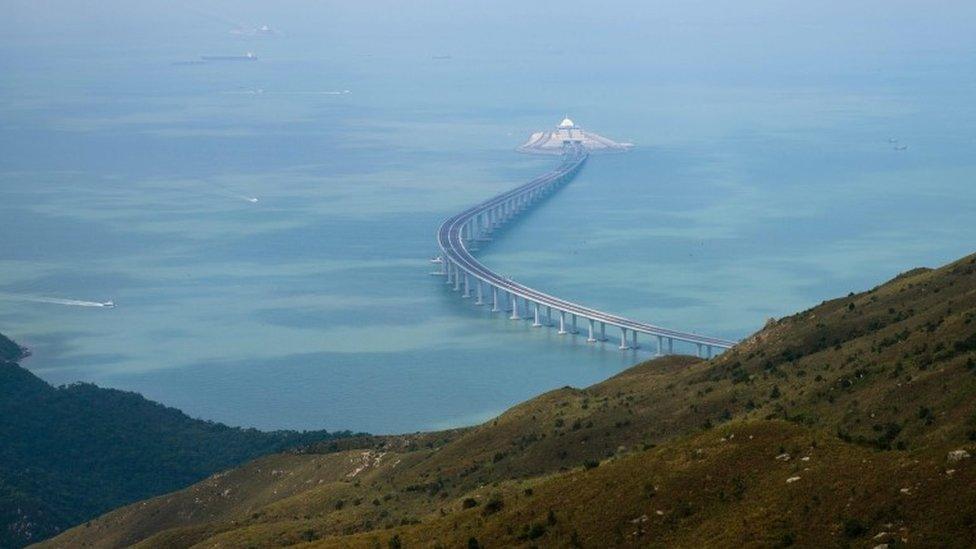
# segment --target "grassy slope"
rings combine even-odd
[[[968,257],[937,270],[915,270],[869,292],[838,299],[773,323],[733,350],[707,363],[686,357],[671,357],[642,364],[591,388],[556,390],[517,406],[490,423],[471,429],[402,437],[363,438],[341,446],[318,445],[302,455],[272,456],[225,477],[211,479],[190,489],[113,512],[55,540],[64,545],[98,541],[111,545],[144,540],[146,544],[286,544],[315,539],[327,544],[387,542],[394,534],[405,540],[440,539],[449,547],[472,536],[493,546],[509,544],[609,540],[639,544],[651,540],[688,545],[709,542],[808,541],[827,538],[868,543],[878,529],[907,529],[898,534],[974,544],[970,459],[948,466],[945,452],[973,444],[976,425],[976,257]],[[486,516],[483,512],[492,498],[501,498],[503,510]],[[782,446],[794,456],[788,463],[774,460]],[[601,467],[584,471],[580,465],[603,459]],[[786,473],[802,479],[786,486]],[[799,454],[811,456],[810,462],[797,462]],[[735,432],[735,443],[719,440]],[[478,505],[463,510],[467,498]]]
[[[475,492],[479,505],[467,510],[456,508],[446,516],[429,516],[420,524],[319,541],[321,547],[385,547],[395,535],[404,546],[464,547],[472,537],[487,547],[506,547],[533,544],[564,547],[649,546],[722,547],[735,546],[842,546],[848,544],[873,546],[883,542],[905,541],[928,546],[971,546],[976,532],[976,466],[948,464],[944,453],[879,452],[843,442],[831,435],[783,421],[733,422],[694,436],[679,438],[657,448],[616,459],[594,469],[581,469],[537,482],[510,482]],[[503,503],[500,510],[486,515],[487,502],[494,499]]]

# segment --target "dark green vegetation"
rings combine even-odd
[[[135,393],[104,389],[85,383],[55,389],[15,363],[25,352],[13,342],[0,334],[0,547],[15,547],[44,539],[120,505],[190,485],[213,473],[269,453],[346,434],[321,432],[262,432],[193,419],[175,409],[152,402]]]
[[[141,542],[146,546],[278,546],[305,543],[334,547],[681,546],[875,546],[879,544],[964,547],[976,545],[976,439],[976,255],[937,270],[914,270],[870,291],[841,298],[771,323],[734,349],[711,361],[673,356],[643,363],[588,389],[562,388],[516,406],[491,422],[469,429],[391,437],[357,437],[310,446],[299,452],[265,457],[176,493],[117,510],[52,540],[53,545],[71,547],[92,543],[113,547]]]
[[[0,362],[15,362],[26,356],[27,352],[13,341],[2,334],[0,334]]]

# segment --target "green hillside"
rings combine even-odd
[[[299,452],[268,456],[178,492],[114,511],[53,540],[51,545],[70,547],[92,542],[105,546],[278,546],[309,542],[324,546],[654,546],[874,546],[884,543],[966,547],[976,545],[976,471],[969,455],[976,450],[976,255],[935,270],[916,269],[872,290],[826,302],[807,311],[775,321],[727,353],[709,361],[677,356],[648,361],[587,389],[563,388],[534,398],[475,428],[389,437],[363,437],[311,445]]]
[[[262,432],[193,419],[175,409],[152,402],[135,393],[100,388],[90,384],[76,384],[55,389],[15,363],[24,352],[10,340],[0,334],[0,513],[0,547],[14,547],[41,540],[121,505],[186,486],[213,473],[268,453],[349,433],[306,432]]]

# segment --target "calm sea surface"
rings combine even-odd
[[[320,428],[396,432],[472,424],[544,390],[595,383],[648,356],[504,319],[460,299],[430,272],[438,222],[460,209],[552,168],[557,160],[512,152],[530,132],[554,126],[566,113],[587,129],[638,145],[629,154],[592,157],[578,179],[505,231],[481,256],[499,271],[548,292],[650,322],[727,338],[744,338],[766,321],[852,291],[865,290],[908,268],[942,263],[973,251],[976,222],[976,37],[966,24],[976,13],[964,3],[919,12],[911,3],[888,2],[782,9],[780,2],[747,3],[728,13],[688,3],[613,6],[431,2],[413,4],[210,3],[204,8],[173,8],[169,3],[77,5],[13,1],[0,60],[0,331],[32,347],[28,368],[54,384],[84,381],[135,391],[198,417],[263,428]],[[203,55],[239,55],[250,50],[259,60],[194,63]],[[58,303],[51,300],[115,301],[115,309]],[[279,31],[271,37],[250,31],[264,23]]]

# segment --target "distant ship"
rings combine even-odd
[[[230,33],[235,35],[247,37],[275,36],[280,35],[278,31],[269,25],[265,24],[258,27],[252,28],[239,27],[231,30]]]
[[[201,59],[208,61],[255,61],[259,58],[251,52],[247,52],[243,55],[215,55],[217,56],[205,55],[201,56]]]
[[[101,303],[102,308],[103,307],[112,308],[116,307],[113,301],[108,301]]]

